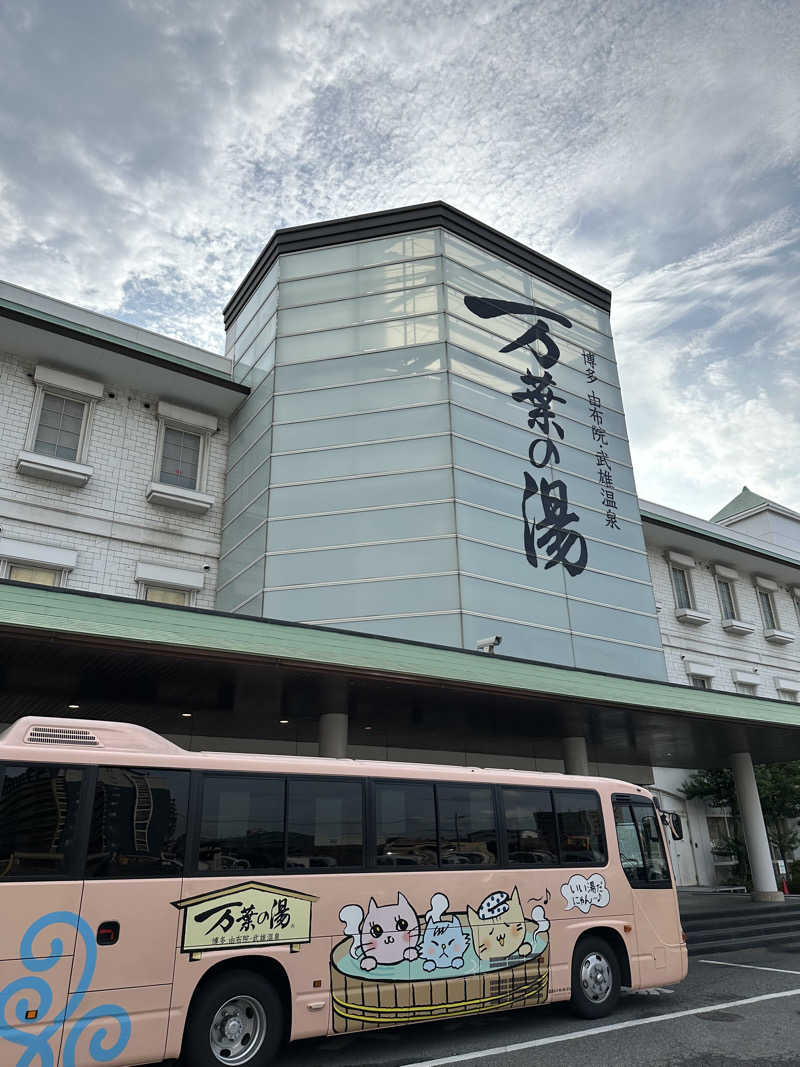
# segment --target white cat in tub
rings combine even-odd
[[[339,917],[345,926],[344,934],[353,937],[350,954],[354,959],[360,959],[360,968],[369,971],[380,965],[394,965],[404,961],[412,961],[418,958],[419,922],[416,912],[402,893],[398,892],[397,903],[379,906],[374,898],[370,898],[366,916],[360,905],[346,905],[340,910]]]

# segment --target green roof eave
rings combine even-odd
[[[0,297],[0,317],[4,317],[54,333],[139,359],[180,373],[184,373],[232,391],[246,395],[250,389],[234,381],[226,373],[160,350],[48,313],[39,309],[17,303]]]
[[[366,674],[378,674],[422,682],[447,683],[509,693],[556,697],[574,701],[630,707],[736,722],[800,728],[800,709],[782,702],[625,677],[401,640],[298,624],[256,619],[217,612],[157,605],[134,600],[73,591],[49,589],[0,580],[0,630],[15,632],[43,633],[171,649],[260,659]]]

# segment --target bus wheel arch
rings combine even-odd
[[[286,972],[279,962],[272,958],[261,956],[248,956],[243,958],[232,958],[219,961],[206,971],[195,987],[187,1009],[182,1044],[182,1057],[185,1057],[194,1014],[206,998],[208,989],[223,986],[228,975],[242,975],[245,971],[257,976],[256,981],[261,980],[267,982],[276,995],[280,1005],[282,1022],[280,1038],[280,1045],[284,1046],[288,1042],[291,1031],[292,1015],[292,1000],[290,983]]]
[[[630,985],[631,979],[630,963],[626,945],[618,931],[611,927],[593,927],[583,931],[576,941],[573,950],[570,972],[571,980],[571,1005],[574,1012],[584,1018],[600,1018],[612,1012],[619,998],[621,985]]]
[[[599,937],[605,939],[615,952],[620,969],[621,984],[630,988],[632,981],[630,959],[627,946],[624,939],[616,928],[604,926],[596,926],[587,929],[582,932],[576,942],[574,949],[576,952],[579,942],[588,937]]]

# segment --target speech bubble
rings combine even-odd
[[[592,906],[602,908],[607,906],[610,900],[610,895],[603,876],[598,874],[594,874],[588,877],[578,874],[571,876],[568,882],[561,886],[561,892],[566,902],[566,911],[576,907],[584,914],[588,913]]]

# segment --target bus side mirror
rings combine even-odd
[[[677,813],[671,813],[670,820],[670,829],[673,839],[678,840],[682,840],[684,835],[681,816]]]

